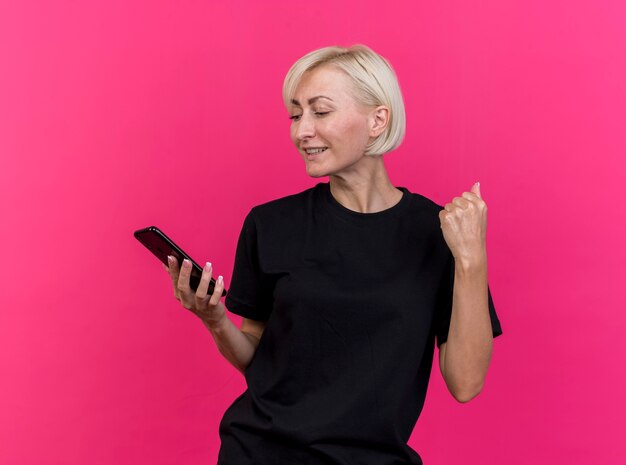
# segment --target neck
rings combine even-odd
[[[330,175],[329,180],[331,193],[336,200],[348,209],[362,213],[373,213],[387,209],[398,203],[402,196],[402,191],[395,188],[389,178],[383,160],[383,156],[366,156],[361,160],[357,169]]]

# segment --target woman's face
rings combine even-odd
[[[349,77],[338,69],[327,66],[323,66],[307,72],[303,75],[297,87],[290,106],[291,128],[291,137],[306,165],[307,174],[312,177],[327,176],[356,168],[360,160],[365,157],[364,152],[372,134],[370,127],[373,121],[372,109],[357,103],[352,96],[352,83]],[[306,151],[314,148],[325,149],[314,154]]]

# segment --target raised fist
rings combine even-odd
[[[486,251],[487,204],[482,200],[480,192],[480,185],[477,181],[472,187],[470,192],[463,192],[460,197],[456,197],[441,210],[439,214],[443,236],[455,259],[465,264],[473,264],[485,259]]]

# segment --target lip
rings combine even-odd
[[[325,146],[307,146],[302,148],[304,156],[309,160],[312,160],[320,156],[329,150],[329,147]],[[327,149],[323,151],[318,153],[312,154],[308,154],[306,150],[319,148],[323,148],[325,147]]]
[[[306,149],[304,149],[304,154],[307,160],[313,160],[321,156],[329,150],[328,148],[322,152],[317,153],[313,154],[308,154],[306,151]],[[312,148],[314,147],[310,147],[308,148]]]

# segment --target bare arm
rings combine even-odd
[[[464,192],[460,197],[456,197],[439,212],[443,236],[455,260],[452,311],[447,341],[440,346],[440,368],[449,391],[459,402],[467,402],[476,396],[482,389],[492,354],[493,336],[488,305],[487,261],[486,246],[487,208],[480,192],[480,183],[475,183],[469,192]]]
[[[452,312],[447,342],[440,346],[439,357],[440,369],[447,386],[452,395],[460,402],[467,402],[476,396],[482,389],[491,358],[493,335],[488,306],[487,268],[485,256],[483,261],[471,264],[463,265],[457,262],[455,266]]]
[[[265,326],[263,322],[243,318],[241,329],[237,328],[225,315],[217,324],[210,324],[203,320],[204,324],[211,333],[221,354],[236,368],[243,373],[251,361],[257,348],[263,331]]]

